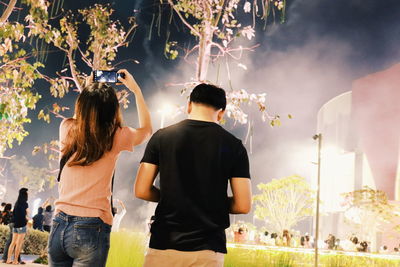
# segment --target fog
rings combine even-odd
[[[400,9],[398,3],[391,12],[389,7],[377,4],[372,1],[313,1],[299,0],[289,2],[287,24],[271,26],[266,32],[258,31],[256,38],[253,42],[262,44],[254,52],[246,53],[241,62],[249,68],[245,70],[238,67],[236,62],[230,61],[230,69],[234,88],[257,93],[267,93],[267,110],[272,115],[278,114],[282,119],[282,125],[274,127],[262,121],[260,112],[254,107],[246,107],[250,120],[254,121],[253,152],[250,157],[253,192],[257,193],[256,185],[261,182],[267,182],[274,178],[279,178],[296,174],[303,176],[313,183],[316,175],[316,167],[311,163],[316,161],[316,144],[312,137],[316,132],[317,113],[321,106],[332,98],[351,89],[352,81],[367,74],[386,68],[400,60],[400,54],[397,48],[399,41],[399,25],[395,21],[394,11]],[[132,68],[143,68],[139,80],[149,104],[155,132],[160,126],[161,115],[158,111],[165,102],[182,106],[186,104],[186,98],[179,95],[180,87],[166,86],[164,84],[184,82],[194,75],[194,67],[182,61],[172,62],[167,69],[159,63],[160,52],[154,52],[149,45],[160,41],[144,39],[141,43],[145,51],[144,61]],[[137,147],[133,153],[122,153],[117,165],[114,198],[123,200],[127,204],[128,212],[121,225],[123,227],[145,227],[146,220],[151,216],[154,208],[143,201],[134,199],[132,190],[137,167],[142,156],[145,144]],[[224,127],[244,141],[248,125],[240,125],[228,120]],[[134,102],[131,98],[131,106],[124,113],[125,123],[130,126],[137,126],[137,117],[134,111]],[[26,153],[30,144],[32,148],[40,131],[33,131],[24,146],[17,153]],[[184,113],[175,118],[166,117],[166,126],[185,118]],[[221,69],[221,87],[228,88],[225,70]],[[210,67],[210,80],[215,82],[216,64]],[[236,216],[240,219],[252,221],[253,215]],[[56,137],[56,126],[51,131]],[[135,9],[140,7],[140,1],[136,4]],[[245,145],[249,152],[250,143]],[[293,115],[292,119],[288,119],[288,114]],[[369,21],[363,21],[372,16]],[[143,28],[149,27],[144,23]]]

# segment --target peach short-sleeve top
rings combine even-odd
[[[112,149],[104,154],[100,159],[87,166],[68,166],[67,162],[62,171],[58,188],[59,190],[59,197],[55,203],[56,213],[63,212],[69,215],[85,217],[99,217],[105,223],[112,225],[113,217],[112,217],[110,200],[111,198],[111,180],[119,153],[124,150],[133,152],[135,133],[135,129],[128,127],[121,127],[115,132]],[[60,126],[60,148],[62,149],[64,144],[63,142],[67,136],[69,130],[74,122],[73,118],[63,121]]]

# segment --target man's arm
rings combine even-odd
[[[160,198],[160,190],[153,185],[155,179],[158,173],[158,166],[150,163],[142,162],[139,167],[134,187],[134,192],[136,197],[145,200],[154,202],[158,202]]]
[[[235,177],[230,179],[230,183],[232,191],[233,196],[229,197],[230,205],[230,213],[233,214],[246,214],[250,212],[251,208],[252,196],[251,187],[251,183],[250,179],[246,178],[241,178]]]

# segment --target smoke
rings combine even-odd
[[[240,63],[247,65],[247,71],[237,66],[239,62],[229,59],[230,73],[234,89],[244,89],[256,93],[267,92],[267,108],[270,115],[280,114],[283,125],[271,128],[268,123],[261,120],[260,113],[255,106],[245,108],[254,124],[253,152],[250,156],[253,191],[257,193],[256,185],[261,182],[267,182],[272,179],[296,174],[306,177],[310,182],[315,179],[316,143],[311,137],[316,133],[317,113],[322,105],[339,94],[351,90],[352,80],[380,69],[399,60],[398,39],[399,26],[397,22],[400,5],[393,6],[394,1],[386,1],[384,5],[378,1],[316,1],[299,0],[289,1],[287,24],[270,26],[266,32],[257,30],[255,43],[261,43],[255,52],[245,53]],[[141,64],[133,66],[150,108],[154,132],[160,127],[162,106],[165,102],[182,106],[186,104],[186,96],[180,96],[180,90],[184,86],[164,86],[168,83],[179,83],[188,81],[194,76],[195,66],[188,64],[182,60],[165,62],[162,52],[165,43],[158,38],[148,39],[148,33],[138,32],[128,53],[122,54],[126,58],[137,57]],[[138,224],[143,224],[153,213],[146,202],[133,198],[133,185],[137,169],[145,147],[144,144],[137,147],[133,153],[122,153],[117,164],[114,194],[114,198],[123,200],[127,206],[128,212],[122,223],[122,227],[131,227]],[[212,65],[209,71],[210,81],[219,83],[226,89],[230,88],[225,62],[221,61],[220,67],[216,64]],[[248,125],[235,125],[231,120],[224,127],[244,141]],[[124,112],[125,121],[128,126],[138,127],[133,100],[130,108]],[[182,114],[174,118],[168,117],[165,122],[167,126],[182,119],[186,116]],[[149,18],[139,21],[139,28],[148,30]],[[38,144],[34,136],[42,136],[39,130],[32,130],[31,144]],[[137,1],[134,9],[139,9],[146,1]],[[243,218],[252,222],[252,214]],[[57,128],[52,135],[57,136]],[[293,119],[288,118],[288,114],[292,115]]]

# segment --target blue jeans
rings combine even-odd
[[[49,264],[53,267],[104,267],[106,264],[110,243],[110,238],[111,226],[104,223],[100,218],[90,217],[71,216],[61,212],[55,216],[50,234],[48,247],[49,249]]]
[[[24,227],[16,228],[14,226],[13,233],[21,234],[25,234],[27,232],[27,228],[25,225]]]

